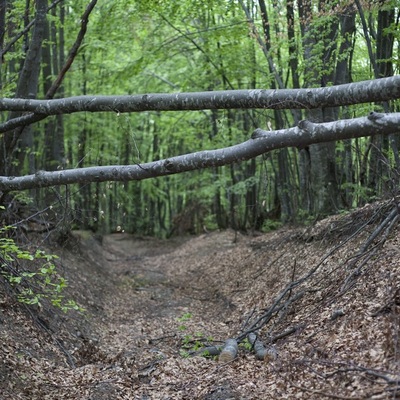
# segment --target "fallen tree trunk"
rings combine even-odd
[[[17,177],[11,176],[0,176],[0,191],[5,192],[79,183],[114,181],[134,181],[175,174],[195,170],[241,162],[280,148],[293,147],[303,148],[311,144],[382,134],[398,133],[400,122],[400,113],[384,114],[373,112],[366,117],[357,118],[321,123],[314,123],[304,120],[299,122],[298,126],[286,129],[267,131],[260,129],[254,131],[250,140],[228,147],[212,150],[205,150],[150,162],[131,165],[119,165],[78,168],[55,171],[37,171],[36,174]]]

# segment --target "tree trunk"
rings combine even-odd
[[[310,1],[305,1],[299,0],[299,10],[303,16],[303,20],[301,20],[303,36],[304,58],[306,66],[306,70],[305,74],[306,78],[305,86],[308,87],[316,85],[326,86],[328,82],[332,82],[334,78],[332,63],[335,46],[335,35],[337,34],[338,26],[334,19],[331,21],[328,19],[326,25],[316,27],[311,19],[312,13],[312,6]],[[313,213],[319,215],[326,215],[336,211],[339,206],[339,193],[336,176],[335,147],[335,143],[322,143],[309,146],[311,173],[311,183],[313,202]],[[322,122],[334,120],[337,110],[332,108],[307,111],[307,119],[314,122]],[[325,10],[324,7],[328,7],[330,2],[325,2],[321,1],[318,18],[330,18],[324,15]],[[316,52],[318,41],[322,41],[325,43],[322,52]],[[323,72],[318,65],[320,59],[323,60]],[[302,172],[303,179],[307,177],[306,173]],[[301,198],[305,199],[308,197],[304,195]]]
[[[390,27],[394,22],[394,10],[386,7],[380,8],[378,12],[377,25],[377,33],[372,32],[372,36],[376,37],[376,55],[373,53],[372,44],[366,23],[362,7],[360,1],[356,0],[357,6],[363,26],[366,41],[368,46],[370,62],[373,68],[375,78],[380,78],[393,75],[392,59],[394,38],[393,33]],[[400,170],[400,160],[397,143],[398,139],[393,134],[389,136],[389,140],[379,137],[371,138],[371,143],[369,164],[368,171],[368,187],[377,195],[381,193],[381,189],[380,184],[384,176],[390,177],[390,169],[384,168],[385,163],[384,159],[387,153],[389,142],[392,149],[395,160],[396,168]],[[390,107],[386,101],[381,104],[385,112],[390,112]],[[384,6],[383,1],[381,5]]]
[[[4,41],[6,29],[6,15],[7,1],[5,0],[0,0],[0,71],[2,70],[2,65],[4,61],[3,59],[3,55]],[[2,81],[2,74],[0,73],[0,90],[1,90],[3,86]]]
[[[21,72],[20,71],[15,97],[20,98],[36,98],[38,89],[42,43],[45,37],[45,33],[47,21],[46,17],[47,5],[47,0],[36,0],[36,5],[35,22],[27,53]],[[33,154],[28,150],[33,148],[33,133],[30,127],[26,127],[18,128],[4,137],[3,142],[5,143],[1,147],[4,152],[2,158],[4,161],[3,169],[9,172],[14,156],[14,150],[17,150],[17,157],[18,161],[17,165],[13,165],[13,173],[20,174],[24,168],[24,161],[27,154],[29,155],[28,164],[28,169],[31,173],[35,171]],[[11,113],[10,119],[17,117],[20,114]]]
[[[356,31],[355,22],[356,11],[354,6],[347,6],[339,16],[341,43],[338,54],[338,59],[336,67],[335,85],[344,84],[350,82],[350,65],[353,43],[353,36]],[[353,163],[352,140],[343,140],[343,151],[341,155],[342,163],[339,173],[341,175],[340,184],[346,188],[342,190],[344,205],[347,207],[352,207],[353,205],[355,179],[354,178]],[[342,117],[346,118],[350,117],[346,107],[344,107],[342,113]]]
[[[279,171],[276,177],[278,189],[279,199],[282,204],[278,207],[281,211],[281,216],[285,221],[292,220],[296,212],[293,206],[295,193],[290,188],[289,176],[288,151],[287,149],[282,149],[277,153],[278,161]],[[267,57],[269,70],[272,76],[275,76],[275,80],[271,82],[271,89],[283,88],[283,79],[277,72],[273,64],[270,60],[269,52],[271,48],[270,25],[266,5],[264,0],[259,0],[259,4],[261,12],[263,26],[265,46],[267,53]],[[275,129],[284,129],[284,118],[282,110],[274,110]],[[291,66],[295,69],[296,63],[291,62]],[[297,71],[292,78],[298,79]],[[299,117],[300,113],[294,113],[295,116]]]
[[[212,211],[215,217],[215,220],[219,229],[227,229],[227,219],[226,212],[223,206],[221,199],[221,190],[219,186],[217,186],[213,196]],[[212,110],[210,118],[211,125],[210,134],[210,140],[218,136],[219,131],[218,126],[218,110]],[[221,171],[219,167],[214,167],[212,172],[214,179],[216,183],[221,176]]]

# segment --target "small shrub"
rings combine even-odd
[[[6,237],[7,233],[13,227],[5,227],[0,229],[0,274],[3,278],[5,283],[9,286],[19,302],[30,305],[36,305],[41,308],[44,301],[50,302],[53,306],[58,308],[65,312],[71,310],[84,311],[73,299],[66,299],[63,293],[67,285],[67,280],[60,275],[54,262],[58,257],[55,255],[50,255],[41,250],[37,250],[33,252],[21,249],[12,238]]]

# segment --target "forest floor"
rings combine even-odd
[[[202,399],[206,400],[251,399],[400,399],[400,229],[393,229],[383,246],[372,245],[368,252],[359,253],[359,249],[383,217],[383,206],[367,206],[350,214],[331,217],[310,227],[283,228],[267,234],[244,235],[230,231],[205,233],[199,236],[163,240],[139,237],[123,233],[108,235],[99,240],[87,232],[74,232],[67,247],[50,249],[60,256],[60,265],[69,281],[69,294],[87,310],[83,314],[74,312],[64,314],[49,309],[29,312],[0,289],[0,399]],[[259,339],[276,351],[277,358],[257,360],[248,344],[240,345],[237,358],[227,363],[220,363],[217,358],[187,355],[201,346],[221,344],[228,338],[235,338],[268,320],[259,332]]]

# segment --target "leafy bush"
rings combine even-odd
[[[48,254],[41,250],[37,250],[33,252],[21,249],[15,241],[6,234],[13,228],[9,226],[0,229],[0,275],[3,279],[3,283],[9,287],[19,302],[30,305],[36,305],[41,308],[45,300],[65,312],[72,310],[84,311],[74,300],[66,299],[63,293],[67,285],[66,279],[60,275],[54,262],[59,257]]]

